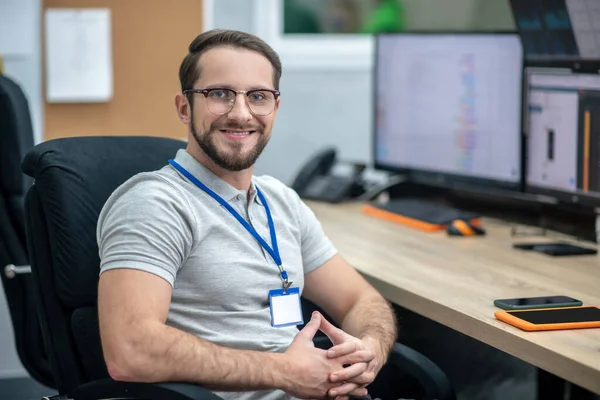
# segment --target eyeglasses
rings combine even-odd
[[[237,94],[245,94],[248,107],[253,114],[260,116],[265,116],[269,115],[275,110],[276,100],[279,96],[280,92],[276,90],[264,89],[260,89],[245,91],[236,91],[231,89],[221,88],[212,88],[210,89],[188,89],[183,91],[184,94],[195,93],[203,94],[206,99],[207,106],[210,112],[219,115],[227,114],[232,110],[236,102]]]

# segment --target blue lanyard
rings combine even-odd
[[[264,196],[257,186],[256,188],[258,197],[265,208],[271,237],[272,246],[271,248],[252,226],[226,201],[220,196],[205,185],[175,161],[171,159],[169,163],[197,186],[208,194],[231,213],[261,245],[271,256],[279,268],[281,277],[284,283],[284,291],[286,291],[293,282],[289,282],[287,273],[283,268],[277,242],[276,233],[271,213],[266,200]]]

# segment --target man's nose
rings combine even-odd
[[[251,120],[253,116],[247,103],[246,95],[242,93],[237,93],[236,100],[232,109],[228,114],[228,119],[232,119],[238,121],[243,122]]]

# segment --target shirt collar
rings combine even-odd
[[[252,182],[249,194],[251,196],[251,200],[252,200],[257,204],[258,204],[262,206],[262,204],[258,195],[257,194],[257,188],[254,182]]]
[[[239,199],[246,201],[246,191],[237,189],[232,186],[220,178],[198,161],[184,149],[178,150],[174,159],[176,162],[189,172],[197,179],[225,200],[229,202]],[[261,204],[257,195],[256,194],[256,185],[252,181],[249,193],[248,193],[256,203]]]

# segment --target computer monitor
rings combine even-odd
[[[568,69],[526,68],[528,113],[526,119],[527,132],[526,173],[525,190],[530,193],[545,194],[570,203],[588,204],[594,206],[600,206],[600,76],[597,72],[574,72]]]
[[[587,60],[600,58],[600,23],[600,1],[596,0],[510,0],[516,26],[521,36],[526,57],[530,59],[558,59]]]
[[[520,189],[522,183],[521,146],[522,138],[523,52],[518,35],[514,33],[404,33],[378,35],[376,39],[374,149],[375,168],[410,173],[415,180],[428,181],[441,186],[487,184]]]

